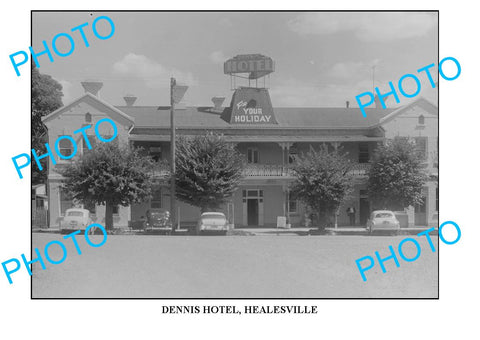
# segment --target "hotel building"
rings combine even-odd
[[[432,179],[423,188],[424,204],[409,208],[417,226],[438,226],[438,156],[438,107],[421,97],[407,105],[394,109],[366,109],[367,117],[363,117],[359,109],[346,106],[341,108],[315,107],[273,107],[267,88],[239,87],[234,91],[229,105],[223,105],[224,98],[214,97],[210,107],[187,107],[181,104],[175,108],[176,135],[192,136],[211,132],[223,134],[228,142],[234,143],[247,162],[241,185],[228,204],[222,208],[235,227],[276,227],[278,216],[285,216],[292,227],[305,225],[307,212],[305,206],[289,193],[289,187],[294,179],[290,167],[298,155],[322,144],[328,145],[332,150],[341,146],[355,166],[353,172],[355,179],[354,190],[351,196],[339,210],[338,225],[349,225],[346,208],[352,206],[356,208],[355,225],[364,226],[372,207],[366,189],[369,161],[376,146],[387,139],[399,136],[414,138]],[[49,144],[53,146],[58,136],[69,135],[77,139],[78,152],[75,157],[80,157],[84,147],[81,134],[74,135],[74,131],[86,125],[95,125],[98,120],[107,117],[115,121],[118,128],[118,142],[142,147],[157,161],[170,159],[170,106],[135,106],[135,96],[124,96],[125,105],[115,106],[99,98],[98,93],[102,86],[100,82],[84,82],[85,94],[42,119],[48,130]],[[154,174],[156,181],[152,200],[139,204],[114,208],[114,227],[127,228],[130,222],[139,220],[149,208],[170,208],[169,186],[164,177],[169,169],[162,169],[159,164]],[[55,166],[50,160],[48,172],[49,227],[57,227],[66,210],[75,204],[61,190],[62,177],[57,170],[70,161],[58,160]],[[195,223],[200,213],[199,209],[177,201],[181,224]],[[85,206],[94,216],[97,222],[104,222],[105,206]],[[68,155],[73,146],[66,140],[62,140],[60,147],[62,154]],[[100,133],[105,136],[113,133],[103,125]],[[91,135],[90,140],[96,140],[92,127]]]

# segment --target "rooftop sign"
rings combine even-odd
[[[230,107],[222,113],[222,118],[231,124],[254,125],[277,124],[274,114],[273,109],[268,91],[265,89],[250,88],[239,88],[234,93]]]
[[[245,54],[243,55],[238,55],[228,60],[224,64],[224,73],[231,75],[239,73],[249,73],[248,79],[257,79],[273,72],[274,72],[274,62],[272,58],[259,54]]]

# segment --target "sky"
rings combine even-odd
[[[43,39],[51,47],[53,37],[59,33],[70,33],[75,44],[74,52],[65,58],[53,54],[54,62],[50,62],[46,55],[39,56],[40,72],[50,75],[63,85],[64,105],[84,94],[80,81],[95,80],[105,83],[98,96],[113,105],[124,105],[123,95],[132,94],[139,98],[134,105],[169,105],[169,78],[174,76],[178,83],[190,86],[183,99],[186,105],[212,105],[211,97],[226,96],[226,104],[230,102],[231,96],[230,76],[223,74],[223,62],[239,54],[261,53],[275,60],[275,72],[271,74],[267,82],[274,107],[344,107],[347,100],[351,107],[357,107],[355,96],[366,91],[372,91],[374,70],[375,85],[385,94],[390,80],[397,86],[400,77],[408,73],[417,75],[422,84],[421,95],[436,104],[436,95],[425,74],[418,74],[417,70],[429,64],[438,64],[438,16],[436,12],[103,12],[33,12],[32,17],[32,46],[35,51],[41,52]],[[116,26],[112,38],[104,40],[97,39],[92,31],[93,20],[102,15],[110,17]],[[88,23],[84,30],[90,46],[86,47],[78,31],[72,33],[71,29],[84,23]],[[387,100],[387,106],[394,107],[406,104],[413,99],[401,97],[398,105],[392,97]],[[68,51],[70,46],[66,38],[59,38],[56,45],[60,51]],[[97,27],[101,35],[107,35],[110,29],[106,21],[100,20]],[[403,84],[406,92],[415,92],[415,82],[410,79]],[[436,66],[432,71],[434,81],[438,80]]]

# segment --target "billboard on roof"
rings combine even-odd
[[[272,58],[259,54],[245,54],[243,55],[238,55],[228,60],[224,64],[224,73],[232,75],[239,73],[249,73],[249,79],[257,79],[273,72],[274,72],[274,62]]]

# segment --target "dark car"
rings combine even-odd
[[[146,213],[145,229],[144,227],[145,232],[163,232],[169,235],[172,231],[172,222],[170,218],[170,214],[168,210],[162,209],[149,209]]]

